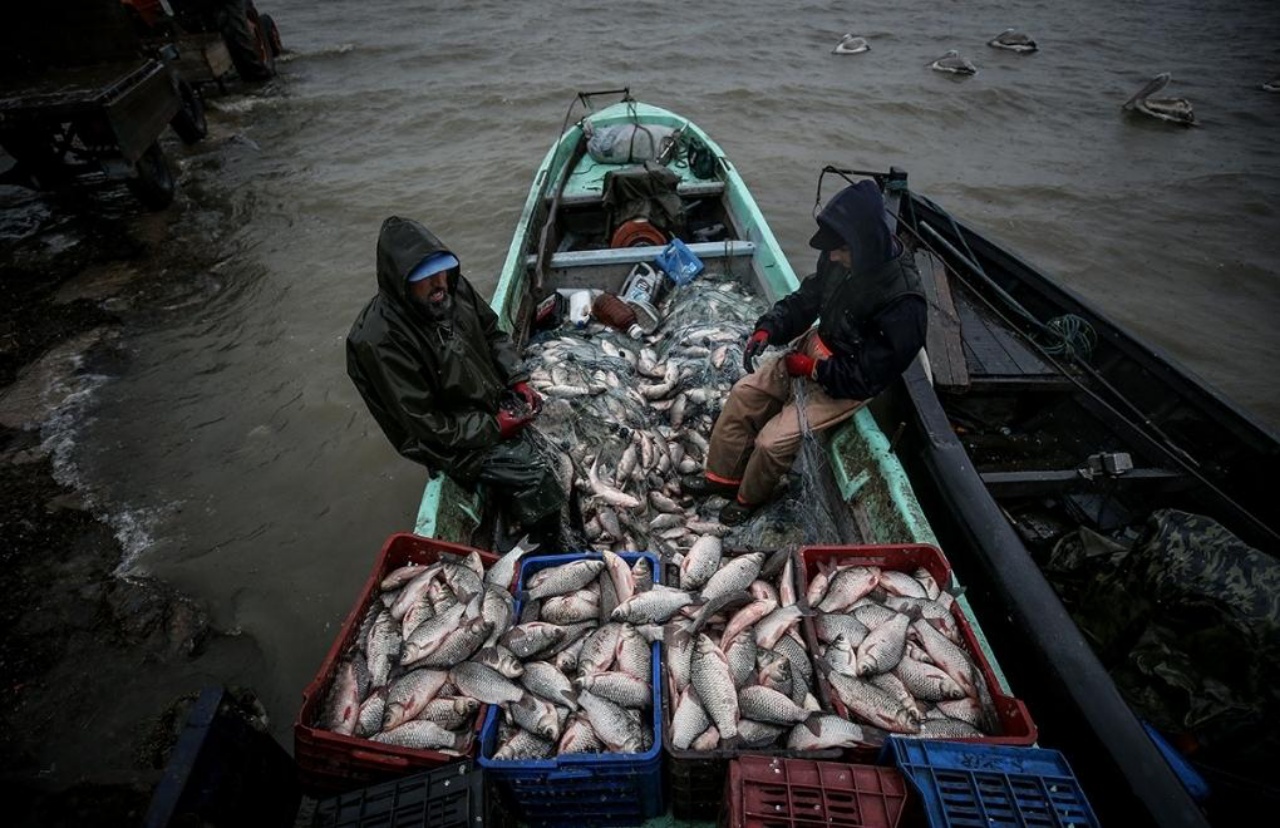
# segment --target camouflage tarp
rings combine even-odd
[[[1280,745],[1280,658],[1280,563],[1242,542],[1220,524],[1203,516],[1172,510],[1153,511],[1141,536],[1129,548],[1083,528],[1059,541],[1046,565],[1046,572],[1135,712],[1169,735],[1187,735],[1218,763],[1240,765],[1273,760]]]

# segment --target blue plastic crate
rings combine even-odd
[[[1095,828],[1100,825],[1063,754],[1050,749],[927,740],[891,737],[884,750],[919,794],[930,826],[966,828]]]
[[[655,642],[651,648],[654,741],[651,749],[641,754],[577,754],[545,760],[499,761],[490,758],[495,751],[500,709],[491,705],[482,727],[476,763],[485,771],[505,809],[510,809],[523,824],[540,828],[555,826],[622,826],[638,824],[665,811],[662,777],[662,721],[660,697],[661,644]],[[581,559],[599,559],[597,552],[527,557],[521,563],[516,593],[523,592],[526,580],[537,571]],[[623,560],[632,565],[643,556],[649,560],[657,583],[662,573],[658,556],[647,553],[621,553]],[[516,601],[516,616],[522,608],[522,602]]]

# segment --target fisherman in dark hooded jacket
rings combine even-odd
[[[426,466],[433,475],[442,471],[468,488],[480,484],[501,490],[511,518],[543,543],[556,538],[564,495],[550,466],[541,458],[522,431],[540,410],[542,399],[529,385],[510,336],[499,327],[497,316],[461,274],[458,258],[419,222],[393,216],[383,222],[377,246],[378,291],[355,320],[347,339],[347,371],[386,437],[403,457]]]
[[[821,431],[846,420],[903,372],[924,344],[928,309],[914,262],[893,237],[887,223],[883,198],[873,182],[865,179],[838,192],[817,217],[818,228],[809,245],[821,251],[816,273],[804,280],[798,290],[775,303],[758,321],[744,351],[745,376],[736,383],[714,427],[704,473],[681,479],[685,493],[737,496],[721,510],[720,520],[729,526],[741,523],[770,498],[780,478],[791,468],[804,437],[791,389],[794,377],[805,381],[805,416],[810,430]],[[789,353],[754,370],[754,360],[768,346],[792,343]]]

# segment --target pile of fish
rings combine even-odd
[[[698,513],[696,504],[682,495],[678,476],[702,470],[712,425],[733,383],[742,376],[742,346],[765,305],[728,276],[705,273],[696,281],[669,291],[660,304],[665,319],[655,333],[638,342],[613,329],[595,323],[585,330],[561,329],[533,338],[524,353],[532,384],[545,398],[544,409],[532,427],[568,495],[578,492],[586,543],[598,551],[656,551],[667,559],[676,552],[689,549],[701,534],[728,535],[728,528]],[[707,515],[718,505],[713,502],[700,504]]]
[[[669,738],[675,750],[711,751],[724,748],[814,750],[850,745],[865,738],[860,726],[822,711],[814,692],[814,671],[799,627],[806,610],[797,595],[792,558],[787,552],[756,552],[725,556],[720,538],[705,535],[685,554],[678,556],[679,589],[691,599],[681,612],[670,617],[663,633]]]
[[[852,563],[823,563],[808,585],[806,599],[814,611],[813,626],[818,667],[828,682],[834,697],[841,701],[855,720],[876,729],[925,738],[971,738],[998,734],[999,726],[986,678],[966,648],[952,611],[953,597],[944,591],[925,567],[912,573]]]
[[[651,643],[662,633],[656,623],[684,604],[675,599],[682,594],[655,583],[649,557],[639,556],[630,567],[622,557],[607,550],[599,557],[583,558],[533,571],[520,594],[520,623],[474,657],[476,672],[485,671],[485,701],[503,708],[492,756],[494,760],[536,760],[581,753],[643,753],[653,748],[653,660]]]
[[[380,590],[370,602],[348,648],[339,661],[317,725],[335,733],[403,747],[461,754],[469,752],[479,711],[489,695],[467,660],[498,642],[514,622],[514,601],[510,594],[511,566],[504,560],[486,573],[477,552],[462,559],[446,553],[435,564],[402,566],[386,574],[379,584]],[[511,551],[525,554],[519,544]]]

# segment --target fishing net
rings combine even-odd
[[[742,375],[742,346],[765,307],[761,300],[743,289],[730,270],[710,268],[691,284],[670,288],[657,304],[663,321],[654,333],[638,341],[612,328],[594,323],[583,329],[561,328],[532,337],[523,355],[533,385],[546,399],[542,413],[530,428],[535,445],[558,472],[569,496],[568,545],[580,548],[660,551],[670,556],[691,545],[699,530],[728,531],[716,524],[714,499],[697,504],[697,514],[689,520],[678,479],[703,469],[711,429],[732,386]]]

